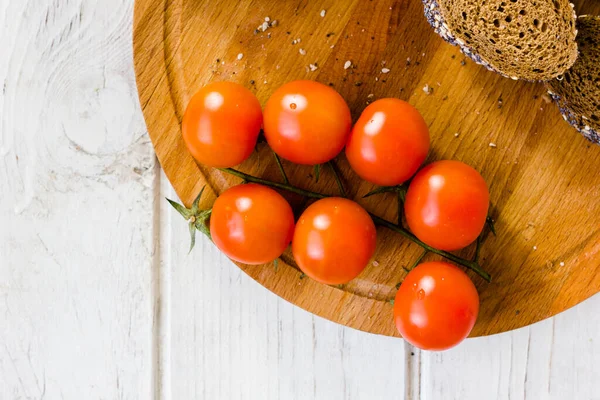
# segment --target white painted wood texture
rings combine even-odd
[[[470,339],[456,349],[443,353],[419,352],[401,340],[361,333],[318,318],[276,297],[242,273],[203,238],[189,256],[186,226],[162,198],[175,196],[155,161],[138,103],[132,65],[131,27],[134,0],[0,0],[0,216],[0,400],[27,399],[400,399],[600,399],[600,338],[600,295],[556,317],[527,328],[487,338]]]

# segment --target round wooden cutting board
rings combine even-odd
[[[333,86],[348,102],[355,121],[368,102],[382,97],[404,98],[419,109],[430,126],[432,148],[428,160],[459,159],[478,169],[489,184],[498,237],[487,235],[482,248],[482,265],[493,277],[492,284],[469,272],[481,296],[481,312],[471,336],[487,335],[522,327],[556,314],[600,291],[600,147],[589,143],[563,120],[541,84],[508,80],[465,59],[458,49],[442,41],[427,24],[420,0],[279,1],[271,0],[213,1],[187,0],[137,0],[135,8],[134,47],[137,82],[144,115],[159,161],[182,201],[189,205],[203,186],[207,188],[202,204],[209,208],[218,193],[241,180],[196,164],[185,148],[180,131],[181,117],[191,96],[206,83],[219,80],[235,81],[254,91],[263,105],[271,93],[283,83],[297,79],[313,79]],[[288,250],[276,270],[273,265],[239,267],[275,294],[311,312],[347,326],[374,333],[397,336],[390,302],[406,273],[405,269],[421,254],[421,248],[393,232],[379,228],[376,257],[359,278],[342,287],[330,287],[302,277]],[[393,221],[397,219],[395,195],[385,194],[362,199],[374,186],[357,178],[342,155],[335,159],[351,196],[371,212]],[[301,187],[330,194],[338,193],[331,171],[325,168],[318,184],[312,175],[312,168],[283,163],[291,182]],[[272,180],[281,179],[267,144],[261,144],[257,153],[237,169]],[[595,0],[575,1],[578,13],[600,14],[600,2]],[[286,195],[297,211],[307,204],[305,199]],[[267,17],[278,22],[265,31],[257,30]],[[475,249],[467,248],[458,254],[469,258]],[[353,68],[344,69],[345,61],[352,61]],[[180,229],[188,229],[182,219]],[[429,254],[427,260],[440,258]]]

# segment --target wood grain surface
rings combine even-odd
[[[313,79],[333,85],[349,103],[355,120],[370,98],[396,97],[408,100],[420,110],[429,124],[433,147],[428,161],[451,158],[465,161],[479,170],[490,186],[493,216],[497,221],[498,237],[487,236],[482,252],[483,266],[494,276],[491,285],[473,276],[481,297],[481,313],[472,335],[478,336],[510,330],[544,319],[576,304],[600,290],[600,188],[600,147],[590,145],[563,121],[553,104],[548,104],[542,84],[509,81],[464,59],[457,49],[445,43],[427,26],[420,1],[351,1],[345,2],[207,1],[166,0],[163,8],[148,0],[136,0],[134,23],[134,54],[141,105],[158,158],[181,199],[189,204],[204,184],[208,190],[203,203],[207,208],[221,190],[240,182],[196,164],[186,150],[180,135],[180,118],[193,92],[212,80],[234,80],[253,90],[263,104],[277,86],[294,79]],[[248,274],[281,297],[313,313],[354,328],[387,335],[396,335],[389,302],[395,293],[395,285],[403,279],[406,267],[417,257],[421,249],[393,233],[380,228],[376,261],[358,278],[342,288],[325,286],[301,277],[287,253],[277,272],[272,266],[239,266]],[[389,219],[395,218],[395,201],[387,196],[360,199],[373,186],[357,179],[342,156],[336,159],[352,196],[369,210]],[[335,182],[329,173],[316,184],[309,168],[283,163],[292,182],[301,187],[335,194]],[[239,168],[245,172],[275,180],[279,176],[267,148],[263,148]],[[576,3],[579,13],[600,13],[600,3],[590,0]],[[267,16],[279,23],[265,32],[253,33]],[[289,198],[298,209],[305,204],[303,199]],[[345,71],[344,63],[349,60],[355,66]],[[308,64],[317,64],[318,70],[311,71]],[[469,256],[472,248],[459,254]]]
[[[471,339],[445,353],[422,352],[395,338],[366,334],[328,321],[300,309],[263,288],[220,253],[206,238],[198,238],[197,250],[188,255],[188,234],[179,217],[163,199],[177,196],[156,163],[138,102],[132,62],[133,0],[0,0],[0,39],[6,56],[0,59],[0,116],[0,279],[0,399],[88,400],[103,399],[281,399],[340,400],[385,398],[463,400],[527,400],[600,399],[599,364],[600,294],[544,322],[503,334]]]
[[[4,55],[0,61],[0,272],[0,399],[154,399],[154,321],[155,277],[153,268],[155,183],[159,170],[140,110],[131,60],[132,48],[131,40],[133,3],[119,0],[49,1],[0,0],[0,40]]]

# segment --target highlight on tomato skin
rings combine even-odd
[[[424,350],[441,351],[449,349],[457,345],[467,338],[475,324],[479,310],[479,295],[474,285],[466,273],[456,266],[445,262],[438,261],[423,263],[414,268],[405,278],[396,295],[394,303],[394,318],[397,329],[404,339],[416,347]]]
[[[308,207],[300,217],[297,223],[292,242],[292,250],[294,258],[299,267],[306,275],[319,282],[332,285],[346,283],[357,277],[364,269],[375,252],[376,242],[376,228],[369,214],[358,204],[348,199],[332,197],[319,200]]]
[[[233,167],[241,163],[249,157],[255,148],[263,120],[261,106],[255,95],[249,90],[238,83],[223,81],[208,84],[198,91],[192,98],[185,112],[182,123],[182,136],[189,151],[198,163],[217,168]]]
[[[278,88],[271,96],[264,107],[264,134],[267,141],[272,150],[281,157],[296,164],[309,165],[321,164],[331,160],[340,153],[343,149],[351,130],[351,114],[348,106],[340,94],[330,87],[319,82],[307,80],[300,80],[287,83]]]
[[[414,235],[427,244],[440,250],[451,251],[463,248],[474,242],[481,233],[484,227],[488,213],[489,205],[489,193],[486,182],[478,172],[467,164],[453,160],[441,160],[428,165],[419,171],[412,180],[407,191],[404,207],[407,224]]]
[[[377,100],[364,109],[360,117],[353,128],[346,147],[346,156],[353,170],[363,179],[381,186],[395,186],[403,183],[412,177],[425,160],[429,151],[430,143],[429,129],[425,121],[417,109],[405,101],[394,98],[386,98]]]
[[[294,229],[294,217],[292,209],[288,202],[276,191],[266,186],[249,183],[235,186],[223,192],[214,203],[210,219],[210,231],[212,239],[217,247],[230,258],[241,263],[253,265],[266,264],[280,257],[292,240]]]

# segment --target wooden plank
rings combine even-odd
[[[4,1],[0,2],[0,33],[3,55],[0,59],[0,278],[0,399],[128,399],[151,398],[153,391],[153,329],[152,270],[155,161],[139,108],[131,60],[132,1],[114,0],[58,1]]]

